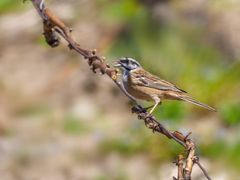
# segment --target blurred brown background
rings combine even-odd
[[[106,180],[110,179],[119,180],[171,179],[176,173],[176,167],[172,162],[178,153],[184,152],[181,147],[162,136],[155,135],[131,114],[128,99],[106,77],[93,74],[87,65],[79,55],[67,49],[64,40],[60,47],[53,49],[47,46],[42,36],[42,26],[41,21],[30,2],[24,4],[20,1],[8,0],[0,0],[0,180]],[[230,179],[235,180],[239,179],[240,155],[240,61],[240,0],[187,0],[183,1],[171,0],[68,0],[48,0],[47,5],[73,29],[73,33],[79,43],[87,49],[97,48],[107,59],[111,65],[119,57],[128,56],[138,59],[145,68],[151,72],[177,84],[195,98],[217,108],[219,113],[212,113],[190,104],[168,101],[158,108],[155,114],[163,124],[171,130],[178,130],[184,133],[193,132],[193,137],[198,145],[198,152],[204,165],[213,179],[220,180]],[[193,180],[205,179],[196,166],[193,172]]]

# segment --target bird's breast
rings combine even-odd
[[[123,85],[126,91],[132,96],[136,98],[141,100],[152,101],[151,94],[150,94],[146,91],[143,89],[146,87],[135,85],[137,84],[132,83],[131,78],[129,75],[125,74],[122,79],[123,81]]]

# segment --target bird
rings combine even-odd
[[[135,99],[149,101],[153,101],[154,105],[148,108],[152,108],[149,112],[150,116],[152,114],[157,106],[162,103],[162,100],[176,100],[185,101],[199,106],[212,111],[216,111],[215,109],[190,97],[187,92],[181,89],[175,85],[152,74],[147,71],[142,67],[138,61],[132,58],[128,57],[122,57],[124,58],[119,58],[117,62],[114,66],[122,71],[121,78],[124,90],[129,94]]]

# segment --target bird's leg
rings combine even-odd
[[[144,108],[146,110],[147,110],[154,107],[155,104]],[[157,104],[160,105],[162,102],[161,101]]]
[[[153,107],[150,111],[149,114],[151,115],[152,114],[154,110],[158,105],[161,101],[159,97],[158,96],[154,96],[152,97],[155,103]]]
[[[155,108],[157,107],[158,103],[155,102],[155,104],[151,110],[150,110],[149,114],[152,114]]]
[[[154,105],[150,105],[152,106],[145,107],[144,109],[147,110],[151,108],[153,108]]]

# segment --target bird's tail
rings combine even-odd
[[[213,108],[207,105],[197,101],[188,96],[180,96],[179,99],[180,99],[187,102],[200,106],[209,110],[212,111],[216,112],[216,109]]]

